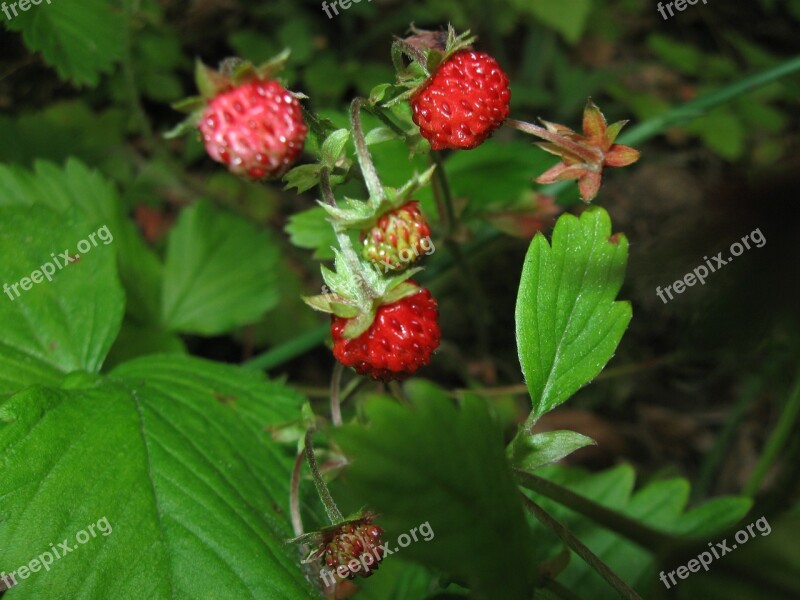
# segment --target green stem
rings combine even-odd
[[[440,153],[432,150],[431,155],[436,168],[434,171],[434,177],[439,187],[439,193],[435,194],[440,219],[442,222],[446,240],[451,237],[456,221],[455,213],[451,191]]]
[[[784,448],[796,426],[800,415],[800,379],[798,379],[792,391],[789,399],[783,410],[775,429],[770,437],[760,458],[752,474],[743,491],[744,495],[752,497],[756,494],[764,477]]]
[[[291,521],[295,538],[303,535],[304,530],[300,508],[299,487],[304,454],[303,452],[298,452],[295,461],[292,472],[290,484],[290,507]]]
[[[682,541],[678,538],[649,527],[618,513],[575,493],[568,489],[544,478],[518,469],[513,469],[514,475],[520,485],[532,491],[556,502],[627,538],[644,548],[658,554],[682,545]]]
[[[377,202],[385,199],[385,192],[379,178],[366,143],[360,115],[360,111],[362,107],[368,107],[369,103],[365,98],[357,97],[351,102],[351,125],[359,164],[362,172],[369,192],[370,202]]]
[[[404,130],[385,114],[384,110],[381,106],[367,104],[363,107],[371,114],[377,118],[399,136],[406,140],[409,136]]]
[[[629,586],[604,562],[563,525],[551,516],[537,504],[522,494],[524,505],[529,512],[547,528],[558,536],[566,546],[572,550],[590,566],[618,592],[620,597],[630,600],[642,600],[640,596]]]
[[[331,408],[331,417],[333,425],[337,427],[342,425],[342,419],[340,397],[341,380],[343,371],[343,365],[337,361],[334,367],[331,382],[330,396]]]
[[[322,477],[318,467],[313,447],[313,430],[309,429],[306,433],[305,438],[305,453],[312,475],[316,488],[325,508],[328,517],[332,525],[336,525],[344,520],[343,516],[330,493],[327,485]]]
[[[311,130],[315,137],[320,148],[329,135],[333,130],[325,127],[314,113],[310,111],[300,102],[302,113],[309,125]]]

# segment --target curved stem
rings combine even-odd
[[[526,496],[522,495],[525,508],[547,528],[558,536],[564,544],[576,553],[618,592],[620,597],[630,600],[643,600],[640,596],[617,575],[612,571],[610,567],[597,556],[570,531],[563,525],[551,516],[543,509]]]
[[[306,433],[305,440],[305,455],[308,463],[311,470],[313,479],[319,495],[322,501],[331,524],[336,525],[344,520],[343,516],[330,493],[327,485],[322,477],[318,467],[313,447],[313,430],[309,429]]]
[[[360,114],[361,107],[368,107],[369,103],[365,98],[357,97],[352,101],[350,114],[352,130],[359,164],[365,180],[370,196],[370,202],[376,202],[385,199],[385,192],[381,184],[370,153],[365,140]]]
[[[333,425],[337,427],[342,425],[342,419],[340,399],[340,393],[341,381],[343,370],[343,365],[337,361],[334,367],[332,376],[330,393],[331,411],[331,417]]]
[[[384,109],[377,105],[365,105],[364,108],[371,114],[380,120],[395,133],[400,136],[405,140],[409,137],[407,133],[389,117],[385,113]]]

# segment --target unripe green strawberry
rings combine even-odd
[[[431,253],[433,248],[430,238],[431,231],[427,221],[420,211],[418,202],[412,200],[401,206],[382,215],[372,227],[361,232],[361,239],[364,243],[362,256],[385,271],[392,270],[401,270],[416,262],[421,255]]]

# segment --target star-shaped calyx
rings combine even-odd
[[[601,185],[603,167],[625,167],[637,161],[640,156],[639,150],[614,142],[627,121],[619,121],[609,125],[599,108],[589,99],[586,105],[583,116],[583,135],[563,125],[542,120],[544,128],[527,123],[516,121],[508,121],[509,125],[527,133],[535,135],[547,141],[536,144],[542,149],[561,158],[560,162],[536,178],[536,183],[547,184],[565,180],[577,180],[581,197],[587,203],[591,202],[597,194]]]

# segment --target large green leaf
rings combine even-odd
[[[21,32],[26,45],[33,51],[40,51],[47,62],[55,67],[60,77],[73,80],[77,84],[97,85],[101,73],[110,71],[114,63],[122,57],[126,23],[118,3],[98,0],[42,0],[38,5],[27,3],[29,7],[25,12],[19,6],[21,2],[15,3],[17,15],[10,20],[3,16],[3,21],[8,29]]]
[[[59,212],[77,208],[88,222],[98,227],[106,225],[113,239],[112,247],[116,249],[119,266],[120,278],[126,291],[128,312],[139,321],[149,323],[157,322],[161,279],[161,265],[155,254],[144,242],[135,227],[127,217],[114,186],[98,173],[90,169],[78,160],[69,159],[63,167],[44,161],[36,161],[33,172],[15,165],[11,167],[0,165],[0,206],[5,204],[25,206],[35,204],[46,205]],[[76,232],[71,244],[80,240],[87,232]],[[84,283],[88,284],[93,281],[87,278]]]
[[[469,396],[458,408],[443,393],[426,382],[407,386],[413,408],[404,407],[383,398],[375,398],[365,406],[370,426],[352,425],[335,431],[333,435],[352,461],[344,481],[363,501],[382,515],[381,523],[386,526],[390,550],[397,547],[397,536],[428,522],[435,536],[430,541],[419,541],[401,550],[403,558],[417,561],[443,571],[471,588],[475,598],[496,598],[499,589],[506,600],[530,598],[532,594],[532,542],[527,530],[520,502],[503,453],[502,432],[490,416],[485,403]]]
[[[55,383],[63,373],[80,370],[95,372],[99,370],[119,329],[124,307],[124,298],[115,267],[115,248],[97,239],[97,223],[89,221],[74,207],[59,212],[41,204],[24,205],[0,205],[0,282],[4,287],[0,302],[0,398],[34,383]],[[11,182],[0,173],[0,187]],[[68,262],[63,253],[73,258],[80,254],[78,261]],[[95,235],[96,247],[89,242],[90,235]],[[79,250],[87,243],[88,251]],[[0,198],[7,198],[0,190]]]
[[[271,235],[240,217],[219,211],[207,202],[201,202],[183,211],[169,238],[165,268],[162,301],[162,322],[169,330],[207,335],[221,334],[257,320],[278,302],[279,281],[277,275],[278,248]]]
[[[627,240],[624,235],[611,235],[611,224],[608,214],[598,206],[586,210],[579,218],[567,214],[559,218],[553,233],[552,247],[543,234],[537,234],[530,245],[524,264],[516,305],[516,330],[519,358],[531,396],[533,407],[529,423],[563,402],[597,375],[613,354],[631,318],[631,308],[628,303],[614,301],[623,281],[627,257]]]
[[[0,563],[7,572],[17,569],[64,540],[76,549],[52,564],[51,571],[32,573],[8,593],[9,600],[52,598],[65,599],[278,598],[296,599],[317,597],[304,578],[294,547],[284,543],[292,534],[288,521],[288,494],[292,457],[278,448],[264,429],[297,416],[303,398],[289,389],[251,372],[185,357],[153,356],[120,366],[107,379],[86,375],[69,377],[61,389],[32,388],[15,396],[0,409]],[[79,533],[105,520],[93,537]]]

